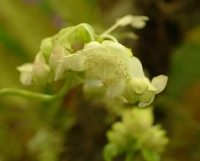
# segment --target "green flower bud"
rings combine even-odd
[[[164,149],[164,148],[169,141],[167,137],[166,136],[166,132],[164,130],[163,131],[159,125],[156,125],[151,128],[145,133],[144,134],[140,139],[140,142],[141,146],[142,146],[157,152],[159,153],[163,151]]]
[[[123,114],[122,119],[123,125],[124,123],[125,128],[128,132],[129,133],[135,137],[139,137],[144,133],[151,127],[153,123],[153,119],[152,108],[145,108],[143,109],[135,108],[132,110],[128,110]]]
[[[125,135],[126,133],[127,132],[125,127],[123,123],[122,122],[119,122],[115,123],[112,127],[113,130],[120,133],[120,134]]]
[[[106,161],[112,161],[112,159],[118,155],[121,151],[120,150],[115,144],[110,143],[106,145],[103,150],[103,156],[105,160]]]
[[[45,58],[47,60],[52,52],[53,46],[53,39],[51,37],[43,39],[40,47],[40,51],[41,53]]]
[[[111,143],[122,149],[125,148],[126,144],[127,144],[127,140],[125,136],[123,134],[116,131],[108,131],[107,136],[107,137],[110,142]]]

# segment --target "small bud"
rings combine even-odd
[[[152,108],[143,108],[145,109],[134,108],[133,110],[129,110],[123,114],[122,119],[123,125],[124,123],[125,128],[129,133],[135,137],[139,137],[148,130],[152,126],[153,122],[153,117]]]
[[[164,130],[163,131],[159,125],[155,125],[157,126],[154,126],[146,132],[143,136],[140,141],[140,145],[141,143],[142,145],[143,146],[153,150],[154,151],[155,151],[159,153],[163,151],[164,149],[164,148],[169,141],[167,137],[166,136],[166,132]]]
[[[108,131],[107,136],[107,137],[110,142],[118,147],[123,148],[126,146],[127,142],[127,140],[125,136],[121,133],[114,131]]]
[[[43,54],[45,58],[48,59],[52,51],[53,47],[53,41],[51,37],[43,39],[40,47],[40,51],[42,54],[42,56]]]
[[[27,63],[25,64],[16,68],[18,69],[16,70],[20,71],[20,80],[22,84],[26,85],[30,85],[32,84],[33,74],[33,64],[31,63]]]

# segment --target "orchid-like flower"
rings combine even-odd
[[[21,82],[26,85],[29,85],[33,83],[43,83],[55,81],[62,79],[67,79],[65,74],[70,72],[79,73],[84,73],[83,83],[85,91],[89,89],[96,88],[97,91],[99,88],[103,88],[107,97],[112,98],[121,98],[128,103],[133,104],[138,104],[138,106],[143,107],[149,105],[154,99],[155,95],[161,92],[165,88],[167,81],[167,77],[162,75],[154,78],[151,82],[145,75],[140,60],[133,55],[130,49],[127,48],[114,40],[104,40],[104,36],[98,35],[96,34],[91,26],[87,24],[79,24],[79,25],[63,29],[55,35],[43,40],[39,51],[34,62],[20,66],[18,69],[21,73]],[[129,24],[137,28],[141,28],[145,25],[145,21],[149,19],[144,16],[133,16],[129,15],[117,21],[114,27],[119,26],[125,26]]]

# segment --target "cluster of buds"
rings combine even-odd
[[[130,110],[125,111],[122,115],[122,121],[118,122],[115,123],[112,127],[112,129],[107,132],[107,137],[109,141],[109,143],[105,146],[104,151],[104,156],[106,160],[112,160],[112,158],[117,156],[118,155],[128,152],[134,153],[135,152],[149,150],[154,154],[158,154],[158,155],[163,151],[165,146],[168,142],[168,138],[167,138],[164,130],[158,125],[153,125],[153,116],[152,109],[153,108],[150,107],[146,108],[134,108]]]

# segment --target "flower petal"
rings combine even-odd
[[[111,84],[109,84],[107,88],[107,93],[106,93],[108,97],[112,97],[112,98],[122,95],[125,89],[125,82],[123,81],[119,82],[118,82]]]
[[[133,56],[130,60],[129,58],[128,67],[128,71],[131,77],[132,76],[134,78],[144,78],[144,74],[143,70],[142,65],[138,58],[134,57]]]
[[[152,84],[156,89],[157,90],[156,93],[157,94],[161,92],[165,89],[166,85],[167,85],[168,77],[164,75],[160,75],[158,76],[153,78],[152,80]]]
[[[22,84],[26,85],[30,85],[32,83],[33,73],[32,74],[33,68],[33,64],[31,63],[27,63],[25,64],[16,68],[18,69],[16,70],[20,71],[20,80]]]
[[[71,54],[69,55],[64,57],[63,61],[64,67],[65,69],[69,69],[75,71],[82,71],[86,69],[85,60],[86,60],[86,56],[82,54]]]

